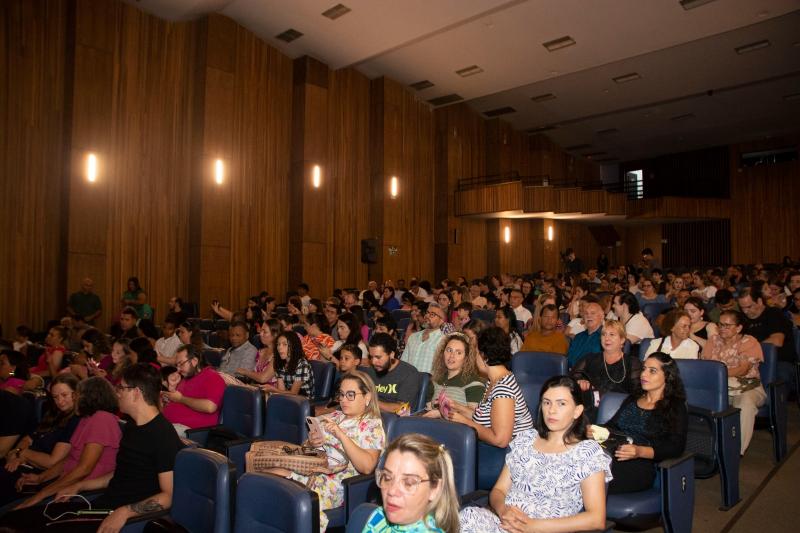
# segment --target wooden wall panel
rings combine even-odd
[[[364,287],[368,279],[368,266],[360,262],[360,240],[372,237],[370,222],[370,204],[369,119],[370,83],[368,78],[353,69],[344,69],[329,73],[328,164],[327,175],[329,186],[333,188],[333,202],[332,213],[328,223],[333,227],[333,287]]]
[[[7,337],[13,336],[14,327],[21,322],[37,329],[43,328],[46,320],[59,314],[65,305],[63,274],[66,267],[61,249],[62,207],[63,145],[65,73],[67,42],[66,27],[67,3],[62,1],[9,0],[0,4],[0,322]]]

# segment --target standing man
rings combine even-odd
[[[420,385],[420,379],[419,372],[411,365],[396,358],[396,339],[387,333],[376,333],[369,341],[369,355],[372,365],[367,371],[375,382],[378,395],[379,406],[382,411],[403,414],[409,414],[413,410],[417,408],[416,403]]]
[[[430,303],[428,307],[424,323],[425,329],[412,334],[408,340],[402,357],[403,361],[414,367],[420,372],[424,372],[431,373],[431,369],[438,345],[444,335],[440,328],[446,322],[445,311],[437,304]]]
[[[82,316],[87,324],[94,325],[95,320],[101,315],[102,310],[102,306],[100,298],[93,290],[93,280],[87,277],[82,280],[80,291],[74,293],[69,296],[67,307],[68,312],[73,316],[78,315]]]
[[[567,248],[564,255],[565,273],[575,275],[577,275],[583,272],[584,268],[582,261],[578,258],[572,248]]]

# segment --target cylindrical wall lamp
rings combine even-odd
[[[393,199],[397,198],[397,197],[399,193],[399,182],[397,177],[396,176],[392,176],[390,180],[390,197]]]
[[[96,182],[98,173],[98,161],[96,155],[93,153],[88,153],[86,160],[86,178],[88,182],[92,183]]]
[[[506,243],[510,243],[511,241],[511,230],[510,226],[505,226],[504,229],[504,242]]]
[[[219,158],[215,160],[214,167],[214,174],[215,182],[220,186],[224,181],[224,164],[223,160]]]
[[[553,241],[554,234],[554,230],[552,225],[549,225],[547,231],[547,240],[549,241]]]
[[[312,184],[314,188],[319,188],[321,185],[321,167],[318,165],[314,165],[312,169]]]

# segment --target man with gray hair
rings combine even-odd
[[[402,360],[417,368],[419,372],[431,373],[432,365],[438,345],[444,334],[440,328],[446,323],[445,311],[437,304],[432,303],[428,305],[427,312],[425,316],[424,329],[411,335],[407,341],[405,349],[403,353]]]

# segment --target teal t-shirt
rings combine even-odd
[[[438,528],[432,515],[428,515],[423,519],[413,524],[407,525],[394,525],[389,523],[386,518],[383,508],[381,506],[372,513],[361,533],[445,533],[439,526]]]

